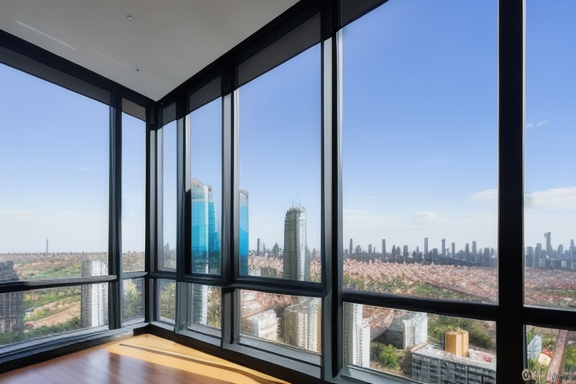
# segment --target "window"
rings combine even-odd
[[[190,127],[191,159],[191,171],[192,175],[191,186],[191,236],[192,272],[204,274],[220,274],[221,244],[222,164],[222,100],[218,98],[213,101],[192,112],[188,116],[188,123]]]
[[[3,186],[0,196],[0,283],[11,283],[23,288],[25,281],[43,281],[44,288],[28,290],[13,289],[0,295],[0,328],[2,332],[1,345],[88,328],[97,328],[108,325],[108,284],[99,282],[58,287],[59,281],[108,275],[109,137],[109,107],[98,102],[6,66],[0,64],[0,113],[3,117],[0,126],[0,177]]]
[[[320,281],[320,271],[319,266],[321,253],[320,232],[320,175],[321,103],[320,46],[316,45],[265,74],[242,86],[239,90],[239,136],[240,150],[239,161],[240,173],[239,254],[240,276],[263,276],[305,281]]]
[[[176,270],[177,234],[177,154],[177,123],[174,121],[164,126],[161,131],[162,139],[162,182],[161,186],[162,190],[162,236],[160,241],[162,242],[162,249],[160,255],[158,268],[162,270]]]
[[[3,117],[0,128],[3,139],[0,144],[0,178],[4,187],[0,193],[0,251],[2,262],[12,261],[15,274],[8,274],[17,280],[46,279],[92,276],[93,269],[83,270],[83,263],[96,260],[107,264],[108,253],[109,135],[109,108],[105,105],[0,64],[0,112]],[[103,274],[98,270],[96,276]]]
[[[550,307],[576,308],[576,249],[574,245],[576,234],[576,153],[572,145],[576,140],[576,111],[573,107],[576,101],[576,27],[573,22],[576,17],[576,4],[564,1],[545,1],[529,0],[527,4],[526,69],[525,183],[525,304]]]
[[[124,113],[122,117],[122,258],[123,272],[144,271],[145,232],[145,208],[146,154],[146,130],[144,122]]]
[[[424,2],[392,0],[343,29],[343,223],[344,287],[351,289],[437,298],[497,303],[497,157],[496,5],[494,1],[461,2],[455,1]]]

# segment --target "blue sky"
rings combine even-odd
[[[391,245],[423,246],[424,236],[429,238],[430,248],[440,247],[442,237],[461,248],[475,240],[479,247],[497,247],[497,4],[495,0],[467,1],[392,0],[343,30],[343,179],[344,247],[351,238],[365,249],[372,243],[380,251],[382,237]],[[0,65],[0,181],[0,252],[42,252],[48,237],[52,251],[105,251],[107,247],[108,183],[108,107]],[[258,237],[270,248],[277,242],[282,247],[285,210],[302,204],[307,210],[309,248],[320,247],[320,163],[321,85],[320,46],[316,46],[240,88],[239,93],[240,187],[250,192],[250,247],[254,249]],[[576,235],[576,52],[576,1],[527,0],[527,12],[525,172],[527,198],[526,213],[526,246],[544,241],[543,232],[552,232],[552,245],[568,244]],[[213,187],[215,202],[221,198],[219,166],[221,103],[217,100],[192,113],[192,176]],[[143,247],[142,227],[137,224],[143,208],[142,173],[133,161],[127,173],[124,250]],[[143,122],[127,117],[124,122],[133,160],[143,158]],[[175,123],[164,129],[167,158],[165,181],[175,185]],[[175,210],[167,210],[167,231],[174,231]],[[167,190],[165,205],[175,207],[175,190]],[[175,234],[167,235],[167,240],[175,243]]]

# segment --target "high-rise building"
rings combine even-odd
[[[363,319],[363,305],[359,304],[351,304],[346,303],[344,307],[344,325],[345,347],[345,359],[348,364],[365,367],[370,367],[370,326],[367,320]]]
[[[191,319],[193,323],[207,325],[208,319],[208,286],[200,284],[191,284],[190,287],[192,295]]]
[[[81,286],[81,323],[83,328],[95,327],[104,325],[108,323],[108,299],[107,284],[86,284]],[[108,270],[107,263],[101,260],[84,260],[82,263],[82,276],[87,277],[108,275]]]
[[[242,319],[242,331],[244,333],[271,341],[277,341],[278,331],[278,320],[276,313],[272,308],[264,311],[256,313]]]
[[[219,273],[220,249],[220,238],[217,224],[213,198],[212,197],[212,187],[204,184],[196,179],[192,179],[192,213],[191,217],[192,225],[191,243],[192,257],[192,272],[197,273]]]
[[[321,352],[321,313],[320,309],[321,303],[319,299],[309,298],[301,298],[299,302],[288,307],[284,311],[284,332],[285,342],[290,345],[312,351],[317,352]]]
[[[306,234],[307,230],[306,225],[306,211],[304,207],[299,207],[295,208],[291,208],[286,212],[284,231],[284,246],[283,277],[289,279],[310,281],[310,254],[306,251],[307,245],[307,241]]]
[[[25,313],[24,312],[23,299],[24,293],[21,292],[0,293],[0,333],[19,333],[23,331],[23,321]],[[19,279],[18,275],[14,269],[12,260],[5,262],[0,262],[0,281],[4,282],[20,280]]]
[[[427,257],[428,253],[428,240],[427,236],[424,240],[424,257]]]
[[[455,242],[452,242],[451,245],[451,257],[454,258],[456,257],[456,255]]]
[[[543,235],[546,239],[546,252],[548,256],[552,256],[553,252],[552,246],[551,243],[551,232],[547,232]]]
[[[247,190],[240,190],[239,201],[239,273],[242,277],[248,275],[248,264],[249,242],[249,195]]]
[[[385,255],[386,253],[386,240],[384,239],[382,239],[382,255]]]
[[[352,255],[354,251],[353,244],[353,240],[351,237],[349,245],[349,255]]]
[[[441,241],[442,246],[441,251],[442,249],[442,257],[446,257],[446,241],[447,240],[443,239]]]

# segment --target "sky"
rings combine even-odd
[[[371,243],[379,252],[384,238],[389,249],[394,245],[423,248],[424,238],[429,238],[429,248],[440,248],[442,238],[460,249],[475,240],[479,247],[497,247],[497,4],[496,0],[468,1],[392,0],[343,29],[343,108],[342,112],[343,242],[346,249],[351,238],[365,250]],[[43,252],[48,238],[51,251],[107,251],[108,184],[108,107],[0,64],[0,252]],[[250,248],[255,250],[258,237],[269,249],[277,242],[282,248],[285,213],[292,206],[306,207],[309,248],[320,248],[321,112],[321,50],[319,44],[239,88],[239,186],[250,193]],[[576,2],[565,0],[527,0],[525,175],[526,204],[525,217],[525,245],[544,243],[544,232],[552,232],[552,246],[567,245],[576,237],[576,29]],[[143,169],[138,163],[145,155],[144,123],[125,115],[126,160],[123,216],[124,250],[143,250]],[[190,118],[192,129],[192,177],[212,186],[218,213],[221,196],[220,153],[222,104],[219,99],[193,112]],[[175,207],[176,123],[164,127],[165,169],[165,207]],[[176,209],[166,210],[166,241],[175,242]]]

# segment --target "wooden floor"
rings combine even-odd
[[[0,384],[142,384],[146,383],[173,384],[284,384],[288,383],[215,357],[152,335],[141,335],[99,346],[0,375]]]

